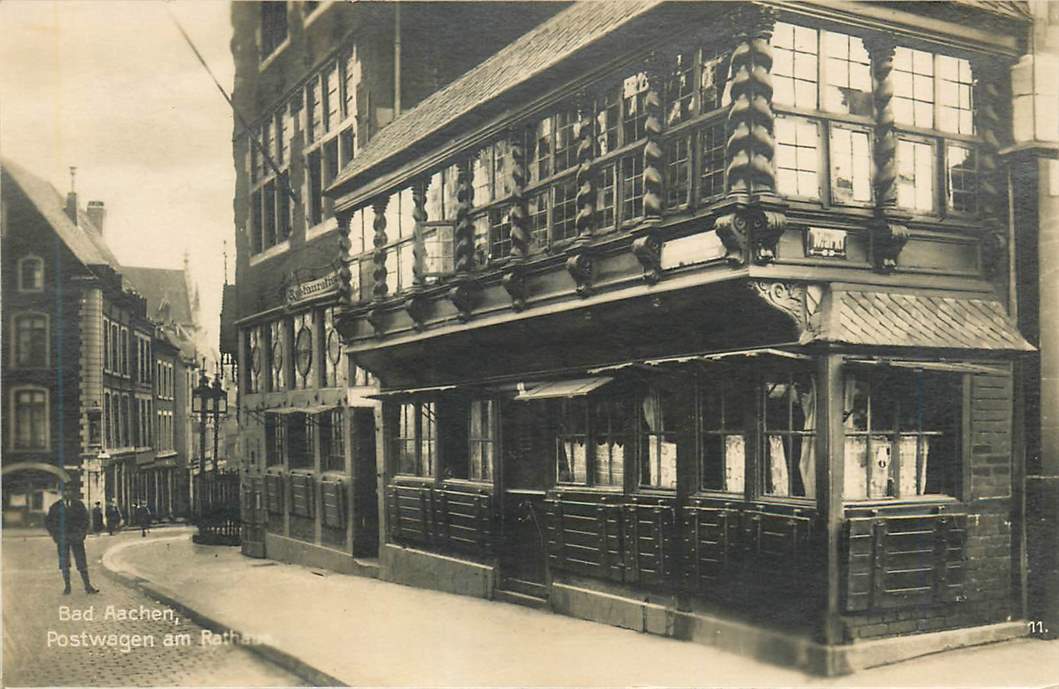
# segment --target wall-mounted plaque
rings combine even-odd
[[[662,246],[660,263],[663,271],[725,258],[726,252],[723,244],[715,231],[691,235],[666,241]]]
[[[838,229],[810,227],[806,232],[806,256],[813,256],[835,258],[845,258],[847,254],[846,249],[847,231]]]

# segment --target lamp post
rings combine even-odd
[[[192,412],[199,415],[200,448],[199,455],[199,475],[205,475],[205,459],[207,418],[212,416],[214,425],[214,468],[216,468],[218,445],[219,417],[227,415],[227,393],[222,386],[219,374],[215,376],[211,387],[210,382],[205,370],[205,361],[203,361],[198,384],[194,389],[192,395]]]

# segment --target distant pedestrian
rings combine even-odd
[[[134,518],[135,518],[135,522],[141,529],[141,536],[145,537],[148,533],[151,521],[151,517],[150,512],[146,504],[141,502],[135,509]]]
[[[107,507],[106,514],[107,528],[109,535],[113,535],[115,530],[118,528],[122,520],[121,512],[112,498]]]
[[[70,555],[72,550],[76,566],[83,582],[86,594],[94,594],[99,592],[90,582],[84,543],[89,525],[89,514],[84,504],[78,497],[78,487],[71,483],[66,483],[63,488],[63,498],[51,506],[46,517],[45,524],[47,530],[57,545],[58,553],[58,563],[64,579],[64,596],[71,593],[70,574]]]
[[[99,534],[103,529],[104,517],[100,502],[96,500],[92,512],[92,530],[94,534]]]

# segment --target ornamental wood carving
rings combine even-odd
[[[511,205],[509,216],[511,228],[511,245],[510,256],[516,260],[522,259],[528,256],[530,236],[529,227],[528,201],[525,191],[527,179],[527,171],[524,144],[525,131],[521,128],[514,128],[509,131],[511,175],[512,180]]]
[[[575,222],[579,238],[587,238],[592,234],[595,212],[595,195],[592,165],[594,146],[592,134],[591,100],[584,91],[578,94],[578,127],[577,166],[575,181],[577,187],[576,198],[577,214]]]
[[[376,306],[369,308],[365,315],[366,320],[372,325],[376,336],[380,336],[384,333],[385,327],[385,319],[382,310]]]
[[[508,266],[501,275],[501,283],[503,287],[509,295],[512,301],[512,306],[515,311],[520,311],[525,308],[526,300],[528,295],[526,278],[524,268],[521,264],[516,263]]]
[[[565,265],[567,270],[576,283],[577,294],[582,297],[587,297],[592,293],[596,267],[594,258],[586,250],[581,250],[568,256]]]
[[[372,256],[373,266],[373,285],[372,289],[373,299],[377,301],[385,299],[388,293],[386,259],[386,254],[384,248],[388,242],[386,231],[387,225],[385,213],[389,200],[389,196],[382,196],[375,200],[372,205],[374,215],[373,228],[373,252]]]
[[[353,302],[352,273],[351,267],[355,260],[351,253],[352,244],[350,238],[351,226],[351,217],[347,214],[342,214],[337,217],[339,239],[340,267],[338,273],[338,297],[340,305],[347,307],[351,306]]]
[[[743,6],[734,11],[732,17],[736,37],[730,67],[730,92],[732,101],[727,120],[728,141],[726,154],[729,161],[727,169],[727,192],[729,197],[745,200],[756,194],[771,195],[775,193],[775,178],[772,164],[775,153],[774,130],[775,116],[772,109],[773,91],[770,74],[773,63],[772,51],[769,44],[776,16],[775,9],[755,6]]]
[[[806,312],[806,286],[795,283],[777,281],[753,280],[747,286],[772,307],[786,314],[798,327],[800,331],[804,331],[808,324],[808,316]]]
[[[459,319],[463,322],[470,320],[474,310],[480,302],[482,289],[479,283],[473,279],[466,277],[456,281],[449,290],[448,297],[457,310]]]
[[[873,154],[875,170],[873,183],[877,208],[885,211],[896,207],[897,197],[896,146],[895,116],[892,103],[894,95],[894,81],[893,77],[895,42],[890,35],[875,35],[865,40],[865,45],[871,60],[873,75],[873,96],[875,111],[875,125]]]
[[[981,257],[983,270],[988,278],[995,278],[1004,274],[1008,268],[1008,240],[1004,232],[997,230],[989,230],[981,238]]]
[[[415,223],[415,231],[418,237],[422,230],[422,226],[428,219],[426,204],[427,194],[430,178],[415,182],[412,189],[413,205],[412,216]],[[413,241],[413,284],[415,288],[421,288],[424,284],[425,262],[424,247],[421,241]]]
[[[662,278],[661,257],[662,242],[655,233],[651,232],[635,238],[632,244],[632,250],[642,267],[644,280],[651,285],[656,283]]]
[[[774,261],[777,255],[779,240],[786,228],[786,216],[781,210],[765,208],[755,205],[747,207],[738,207],[732,212],[718,218],[715,224],[716,232],[727,250],[726,259],[731,265],[737,266],[746,264],[748,249],[755,264],[765,265]]]
[[[897,265],[899,256],[910,236],[907,226],[881,218],[875,220],[871,226],[872,253],[876,269],[881,272],[886,273],[893,272]]]
[[[976,100],[975,107],[977,133],[983,141],[978,148],[978,166],[979,178],[977,203],[985,222],[993,226],[1006,223],[1006,219],[1002,213],[1005,208],[1003,188],[999,173],[998,154],[1002,132],[1002,119],[998,111],[1002,101],[999,86],[1003,77],[1002,72],[995,63],[982,59],[972,63],[972,69],[976,86]]]
[[[646,140],[644,151],[644,168],[643,177],[644,191],[643,204],[645,221],[652,222],[660,221],[663,213],[664,195],[663,183],[664,157],[661,138],[663,130],[663,111],[661,99],[662,78],[658,57],[653,51],[646,62],[647,89],[644,98],[645,121],[644,125]]]
[[[473,172],[469,161],[461,161],[458,167],[456,224],[454,232],[455,238],[454,258],[455,264],[455,273],[460,274],[469,274],[474,270],[475,262],[474,229],[473,222],[470,216],[473,208],[473,188],[471,176]]]
[[[429,299],[422,292],[417,290],[412,292],[404,302],[404,308],[412,320],[414,328],[418,331],[422,331],[425,327],[425,320],[428,314],[429,308]]]

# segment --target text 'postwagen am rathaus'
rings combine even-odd
[[[472,595],[542,605],[567,614],[840,672],[946,645],[1023,634],[1025,617],[1015,405],[1018,355],[1032,350],[1013,320],[1007,184],[1001,152],[1011,139],[1010,71],[1025,47],[1028,18],[1014,5],[952,4],[608,3],[562,5],[267,3],[235,4],[236,105],[255,115],[252,128],[236,130],[238,275],[226,302],[224,347],[239,360],[246,552]],[[872,657],[862,641],[919,634],[916,649],[896,643]]]

